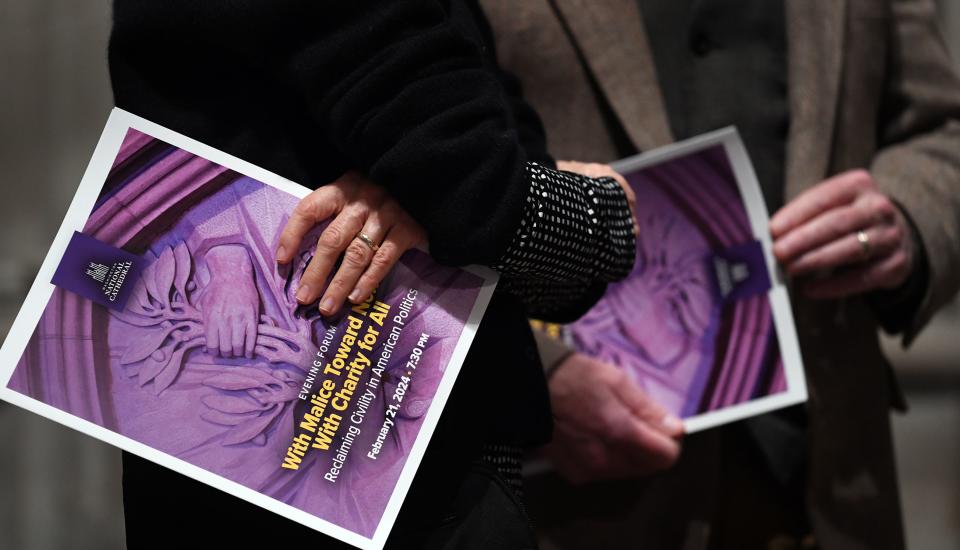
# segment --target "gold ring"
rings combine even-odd
[[[366,244],[373,252],[377,251],[379,247],[371,238],[362,232],[358,232],[356,237]]]
[[[865,231],[861,230],[856,233],[856,237],[861,246],[863,254],[864,259],[870,258],[870,243],[869,238]]]

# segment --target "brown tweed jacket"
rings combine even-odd
[[[854,168],[868,168],[884,190],[905,208],[917,225],[929,259],[930,279],[926,297],[902,338],[907,346],[932,315],[960,286],[960,84],[937,29],[933,0],[786,0],[790,123],[784,195],[789,198],[832,174]],[[861,298],[815,302],[794,294],[793,303],[810,392],[808,509],[819,545],[827,549],[902,549],[902,525],[888,414],[900,395],[879,347],[877,321]],[[672,140],[637,0],[480,0],[496,33],[499,62],[522,80],[525,95],[543,116],[551,151],[556,157],[587,161],[612,161],[616,153],[589,79],[593,79],[636,147],[642,151]],[[582,488],[565,487],[557,480],[530,480],[531,507],[548,506],[551,514],[540,514],[544,548],[699,548],[706,544],[716,510],[724,498],[711,490],[723,474],[712,459],[720,443],[707,436],[688,446],[677,468],[654,479]]]

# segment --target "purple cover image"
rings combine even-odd
[[[579,320],[565,327],[565,335],[578,349],[626,369],[654,400],[684,419],[787,391],[787,381],[769,293],[771,286],[763,246],[751,229],[747,209],[724,143],[715,144],[634,169],[621,170],[636,194],[639,229],[636,264],[627,279],[609,286],[602,300]]]
[[[278,266],[273,259],[279,235],[299,197],[132,128],[128,130],[87,219],[67,247],[51,295],[7,384],[7,388],[239,484],[366,539],[374,539],[432,405],[448,368],[454,375],[462,358],[463,337],[490,282],[473,271],[437,265],[423,250],[409,250],[368,301],[327,320],[312,306],[299,306],[294,297],[301,273],[310,261],[320,227],[307,235],[292,265]],[[251,353],[205,349],[206,333],[212,328],[226,335],[242,326],[255,343]],[[126,299],[119,308],[104,302],[104,288]],[[111,271],[128,258],[132,267],[120,276]]]

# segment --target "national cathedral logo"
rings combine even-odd
[[[98,282],[103,283],[109,271],[109,268],[103,264],[94,262],[90,262],[86,271],[86,274],[91,277]]]
[[[771,284],[764,258],[764,249],[759,241],[755,240],[725,248],[712,254],[713,287],[723,301],[737,300],[764,293],[770,288]]]
[[[143,257],[77,231],[71,238],[51,282],[56,285],[112,309],[123,310],[125,304],[141,275],[146,263]]]
[[[87,267],[86,274],[102,285],[101,288],[104,296],[111,302],[116,301],[129,271],[132,265],[132,261],[118,261],[109,266],[96,262],[89,262]]]

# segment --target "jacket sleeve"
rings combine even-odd
[[[888,64],[888,82],[884,100],[879,152],[875,156],[870,169],[881,188],[904,208],[915,225],[925,251],[928,280],[920,304],[903,326],[903,345],[909,345],[936,310],[950,300],[960,285],[960,184],[960,84],[937,26],[935,4],[929,0],[893,0],[892,4],[892,38]]]

